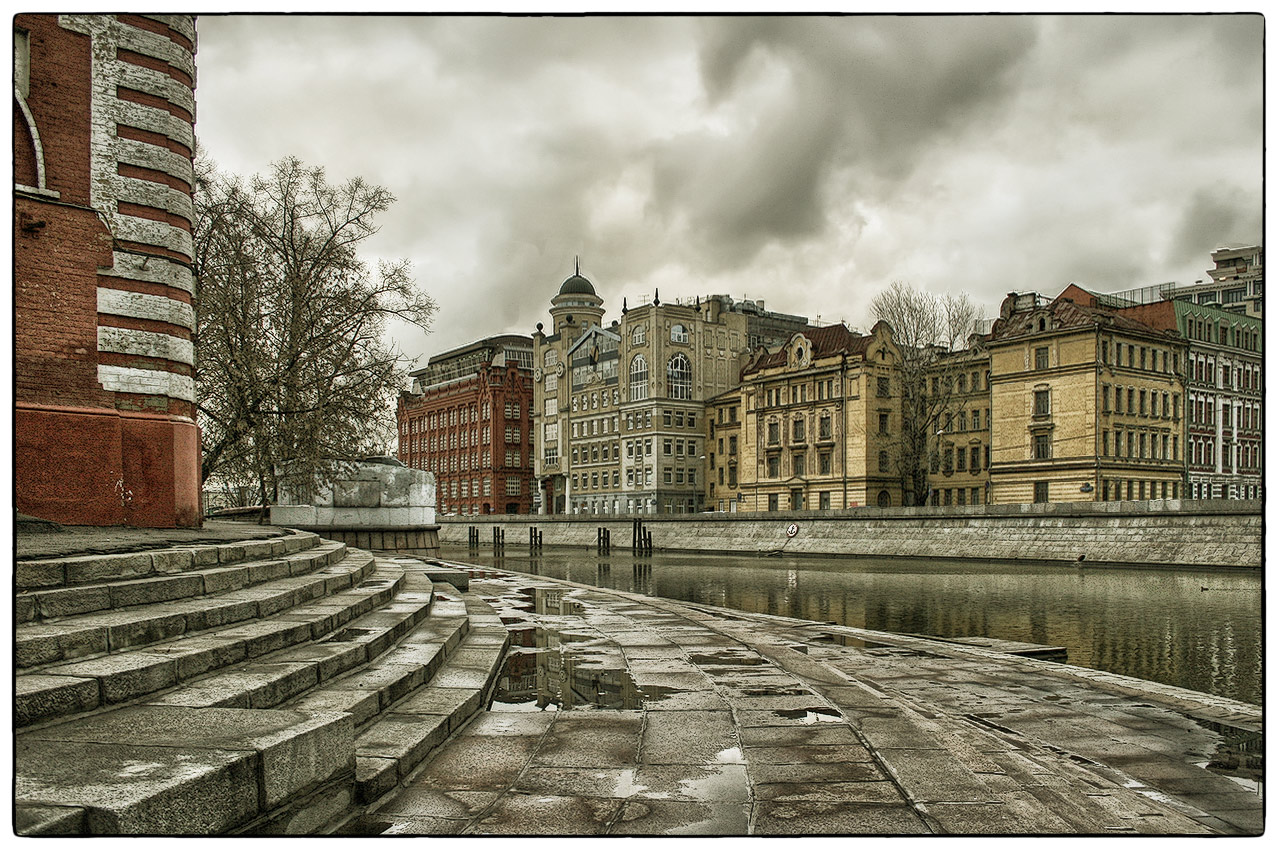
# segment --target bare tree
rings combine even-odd
[[[895,454],[895,464],[901,476],[905,504],[922,504],[926,501],[929,443],[947,414],[952,412],[954,382],[947,366],[954,361],[956,372],[961,370],[952,354],[963,349],[976,324],[977,311],[965,293],[940,296],[918,290],[898,279],[872,299],[871,310],[876,320],[884,320],[892,327],[895,340],[901,352],[902,426]],[[933,388],[930,378],[938,378]]]
[[[202,478],[216,477],[226,485],[252,487],[265,506],[278,496],[278,470],[285,465],[292,475],[313,475],[336,462],[386,450],[394,426],[392,410],[407,366],[407,358],[385,339],[386,322],[394,316],[427,330],[436,307],[430,297],[416,289],[407,260],[379,262],[374,272],[355,253],[360,243],[377,232],[376,217],[394,203],[392,193],[357,178],[337,187],[327,183],[323,170],[290,158],[275,163],[268,174],[247,180],[218,173],[206,159],[197,163],[194,271],[197,285],[196,384],[203,448]]]

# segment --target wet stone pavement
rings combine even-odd
[[[524,575],[476,571],[470,586],[492,604],[512,632],[512,646],[494,703],[441,748],[403,787],[346,828],[346,834],[420,835],[1151,834],[1171,835],[1258,834],[1263,828],[1257,757],[1235,759],[1231,775],[1221,774],[1223,742],[1260,739],[1259,708],[1064,665],[1007,656],[986,649],[691,605]]]

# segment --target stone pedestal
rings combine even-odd
[[[314,483],[287,482],[280,486],[280,504],[271,507],[271,524],[314,532],[325,538],[344,542],[357,548],[429,556],[439,555],[438,526],[436,522],[436,485],[433,473],[406,467],[390,458],[348,464],[329,481]]]

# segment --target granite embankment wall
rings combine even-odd
[[[642,516],[655,550],[793,554],[1055,562],[1093,566],[1143,566],[1199,568],[1260,568],[1262,563],[1262,501],[1200,501],[1168,500],[1164,501],[879,509],[859,508],[834,513],[794,512]],[[543,546],[595,547],[599,528],[609,529],[614,552],[630,551],[633,517],[490,516],[440,518],[441,544],[467,545],[471,526],[478,529],[481,550],[492,548],[492,528],[504,529],[506,552],[527,551],[530,527],[541,531]]]

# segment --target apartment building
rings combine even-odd
[[[531,463],[532,338],[508,334],[485,338],[429,358],[428,366],[410,373],[412,389],[400,395],[397,407],[398,458],[408,466],[432,471],[436,475],[438,512],[442,515],[528,514],[532,509]]]
[[[865,336],[841,324],[798,331],[775,351],[757,350],[742,371],[740,390],[714,399],[709,406],[713,420],[710,433],[716,453],[706,497],[718,506],[720,470],[724,478],[723,504],[733,500],[741,511],[828,510],[863,505],[900,506],[903,490],[896,457],[901,423],[900,355],[888,325],[881,321]],[[733,411],[740,411],[740,425],[733,420]],[[718,438],[724,437],[724,451],[719,451]]]
[[[664,304],[656,292],[651,301],[631,308],[624,299],[620,319],[603,326],[604,306],[592,283],[578,272],[565,280],[551,301],[551,334],[540,323],[534,337],[534,466],[539,512],[577,514],[691,513],[703,510],[706,461],[704,422],[705,400],[736,387],[741,366],[752,345],[774,345],[807,324],[805,317],[767,312],[762,304],[716,295]]]
[[[1181,373],[1187,350],[1179,336],[1096,304],[1091,294],[1072,286],[1050,301],[1036,294],[1010,294],[1004,301],[988,342],[991,361],[991,461],[989,465],[991,503],[1178,498],[1183,494],[1185,475],[1183,424],[1185,385]]]
[[[985,338],[974,334],[967,350],[940,353],[927,371],[927,390],[939,410],[935,431],[930,437],[927,504],[937,506],[986,504],[989,496],[992,424],[990,355]]]

